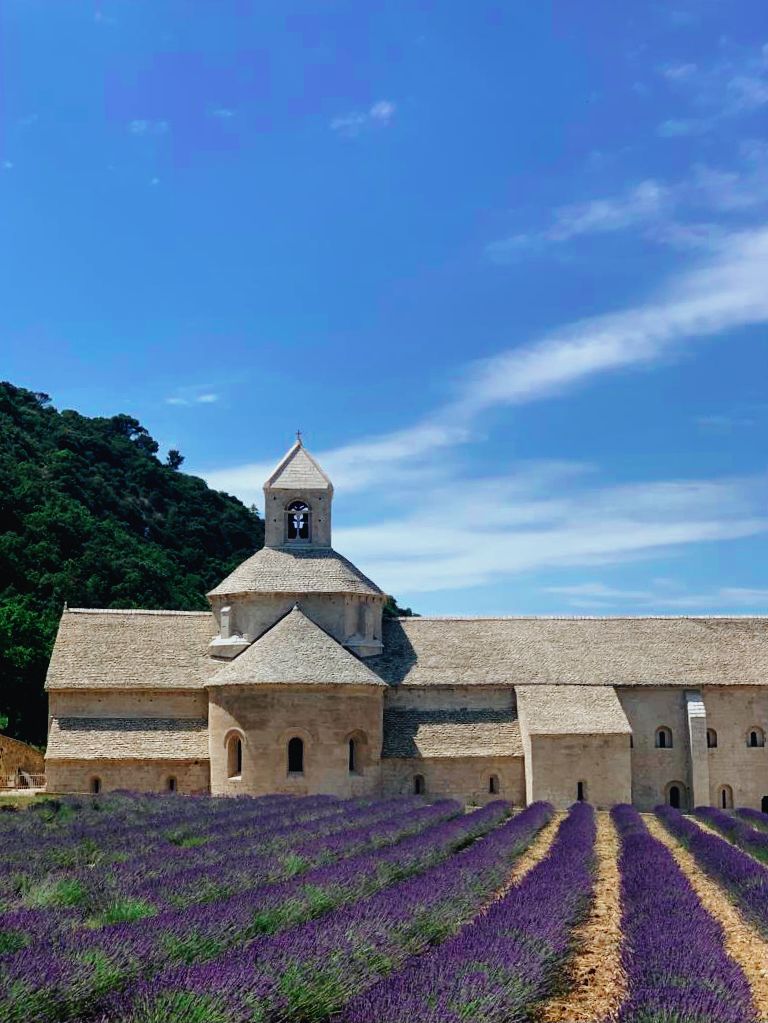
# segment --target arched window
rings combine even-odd
[[[419,795],[423,795],[425,792],[425,780],[423,775],[418,774],[413,777],[413,788],[414,794]]]
[[[665,791],[665,798],[667,803],[671,806],[677,809],[686,809],[687,805],[687,791],[685,786],[682,782],[674,781],[667,785]]]
[[[760,727],[755,727],[750,730],[747,739],[747,746],[754,748],[763,747],[765,744],[765,736],[763,731]]]
[[[673,744],[672,730],[664,726],[656,729],[655,742],[655,748],[666,749],[672,748]]]
[[[761,800],[761,812],[768,814],[768,796],[763,796]]]
[[[227,774],[230,779],[237,779],[242,776],[243,754],[242,737],[235,734],[229,737],[227,744]]]
[[[718,744],[718,740],[717,733],[714,729],[708,728],[706,732],[706,737],[707,747],[711,749],[717,748]]]
[[[489,778],[489,789],[488,787],[489,794],[499,794],[500,790],[500,783],[498,775],[492,774]]]
[[[287,542],[309,542],[311,535],[311,511],[309,505],[300,499],[290,503],[285,510],[285,536]]]
[[[587,797],[586,796],[586,783],[583,781],[577,781],[577,801],[585,801]]]
[[[349,773],[358,773],[358,758],[357,743],[355,739],[351,738],[348,743],[348,767]]]
[[[727,785],[721,785],[718,791],[718,804],[723,809],[729,809],[733,808],[733,792],[731,786]]]
[[[177,790],[177,779],[171,775],[167,780],[167,791],[174,794]]]
[[[98,777],[92,777],[90,784],[90,790],[92,794],[99,794],[102,789],[102,780]]]
[[[304,770],[304,743],[302,739],[298,737],[292,737],[288,743],[288,774],[303,774]]]

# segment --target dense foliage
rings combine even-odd
[[[126,415],[90,418],[69,410],[58,412],[47,396],[0,382],[0,721],[7,716],[9,734],[36,743],[44,742],[46,715],[43,685],[46,666],[64,602],[72,606],[188,609],[207,608],[204,593],[263,543],[263,524],[257,513],[233,497],[211,490],[202,479],[180,473],[181,455],[171,451],[166,465],[157,457],[158,445],[136,419]]]

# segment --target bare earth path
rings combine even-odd
[[[646,816],[645,821],[652,835],[665,844],[686,876],[705,908],[723,926],[725,950],[742,967],[750,985],[754,1002],[761,1020],[768,1020],[768,943],[754,926],[744,918],[728,897],[727,891],[709,878],[697,864],[693,856],[672,837],[655,817]]]
[[[619,842],[615,828],[607,813],[599,813],[597,818],[596,873],[594,895],[590,913],[574,933],[575,950],[566,967],[565,983],[569,987],[566,992],[543,1003],[536,1013],[537,1023],[591,1023],[610,1016],[619,1008],[625,993],[625,979],[621,963],[621,928],[620,879],[618,865]]]

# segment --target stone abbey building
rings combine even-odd
[[[562,808],[581,797],[601,806],[630,801],[645,809],[658,803],[768,806],[768,618],[383,618],[383,591],[332,547],[332,483],[299,440],[284,457],[264,486],[265,545],[209,593],[210,612],[69,609],[62,616],[47,678],[50,716],[46,768],[49,791],[99,791],[119,788],[213,794],[326,793],[348,796],[421,792],[480,802],[501,796],[518,804],[546,798]]]

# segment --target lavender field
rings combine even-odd
[[[0,812],[0,1023],[91,1021],[95,1023],[409,1023],[617,1021],[624,1023],[746,1023],[766,1018],[768,984],[761,978],[768,950],[768,871],[762,862],[768,817],[704,810],[689,818],[663,807],[655,817],[621,806],[608,815],[579,802],[563,815],[541,802],[516,812],[502,800],[468,812],[454,801],[414,798],[344,801],[330,797],[218,799],[120,794],[44,801],[20,812]]]

